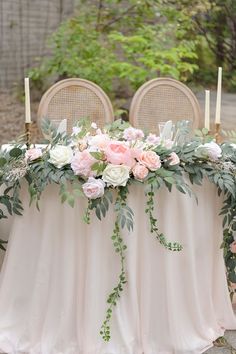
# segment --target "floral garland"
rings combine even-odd
[[[60,184],[60,195],[62,203],[67,202],[73,207],[76,199],[81,196],[87,197],[88,205],[84,215],[85,222],[89,224],[92,210],[100,220],[105,217],[110,205],[114,205],[116,216],[113,232],[111,237],[116,253],[120,256],[121,268],[117,284],[107,298],[108,305],[105,317],[100,333],[105,341],[110,340],[110,323],[113,310],[119,299],[126,283],[125,260],[126,247],[121,230],[127,228],[130,232],[133,228],[133,212],[127,204],[130,183],[136,182],[145,184],[146,206],[146,212],[150,226],[150,231],[167,250],[174,251],[181,251],[182,246],[176,242],[170,243],[158,227],[158,221],[154,214],[154,194],[161,186],[166,186],[170,192],[174,186],[181,192],[191,195],[190,183],[201,185],[205,176],[217,187],[219,196],[222,192],[225,198],[221,213],[223,217],[224,237],[223,242],[224,254],[231,293],[236,289],[236,145],[229,142],[217,145],[206,129],[197,131],[197,135],[191,140],[184,141],[183,136],[187,137],[186,129],[180,129],[173,140],[162,138],[154,134],[145,135],[142,130],[133,128],[127,123],[117,121],[102,130],[97,128],[95,123],[91,123],[87,120],[82,120],[75,125],[71,136],[57,132],[50,121],[43,121],[43,131],[47,139],[45,147],[33,147],[27,150],[22,142],[15,143],[9,150],[2,150],[0,157],[0,185],[4,186],[4,191],[0,198],[0,205],[5,207],[0,209],[0,219],[7,217],[5,210],[10,214],[22,215],[23,209],[19,194],[22,178],[27,181],[31,202],[35,201],[38,208],[40,197],[46,186],[51,183]],[[5,250],[4,241],[0,240],[0,247]],[[112,190],[116,190],[116,198],[114,202]],[[186,173],[189,177],[190,185],[185,180]]]

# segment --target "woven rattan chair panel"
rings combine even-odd
[[[174,122],[180,120],[188,120],[192,122],[192,128],[194,129],[198,127],[199,123],[200,110],[194,96],[188,88],[186,88],[190,92],[180,89],[178,86],[185,88],[186,86],[171,79],[163,79],[168,82],[160,84],[162,79],[157,79],[150,81],[150,87],[148,83],[142,86],[135,95],[131,105],[130,118],[131,124],[146,131],[158,132],[158,122],[164,122],[170,120]],[[156,80],[157,85],[154,84]]]
[[[96,122],[99,127],[103,127],[107,123],[113,121],[113,113],[111,104],[108,98],[102,90],[96,85],[85,80],[77,79],[67,79],[69,80],[64,80],[56,84],[49,89],[44,96],[40,104],[38,115],[39,120],[45,118],[52,120],[60,120],[67,119],[67,129],[70,133],[74,124],[79,119],[88,117],[92,121]]]

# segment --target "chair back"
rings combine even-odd
[[[87,80],[76,78],[72,78],[59,81],[46,91],[40,102],[38,112],[38,125],[42,119],[59,120],[67,119],[67,131],[70,133],[75,122],[82,118],[89,118],[92,122],[96,122],[99,127],[103,127],[105,124],[113,121],[114,117],[112,105],[108,97],[100,87],[92,82]]]
[[[168,78],[158,78],[149,81],[140,87],[134,96],[131,103],[129,119],[131,124],[135,127],[148,131],[156,133],[158,132],[158,122],[164,122],[170,120],[174,123],[179,120],[187,120],[193,123],[191,128],[194,130],[199,127],[201,116],[201,110],[197,99],[191,90],[187,86],[176,80]]]

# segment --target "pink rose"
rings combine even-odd
[[[154,171],[160,168],[161,166],[161,161],[159,155],[158,155],[153,151],[149,150],[147,151],[143,151],[140,155],[138,159],[140,163],[148,168],[149,170]]]
[[[230,250],[232,253],[236,253],[236,241],[233,241],[230,245]]]
[[[109,162],[114,165],[124,164],[125,165],[130,167],[134,166],[135,162],[135,161],[131,150],[124,142],[112,140],[114,141],[110,141],[107,147],[104,151],[108,162]]]
[[[36,159],[37,159],[42,156],[42,150],[39,148],[32,148],[28,150],[25,153],[25,159],[28,161],[32,161]]]
[[[82,188],[85,195],[90,199],[95,199],[100,197],[103,196],[104,192],[104,189],[105,185],[104,181],[100,179],[96,179],[92,177],[90,177],[87,182],[83,184]]]
[[[141,139],[144,137],[144,134],[142,130],[131,127],[127,128],[126,128],[123,133],[123,137],[124,139],[129,141]]]
[[[92,165],[97,161],[89,152],[88,150],[84,150],[81,152],[76,152],[72,159],[71,163],[71,167],[74,172],[76,175],[80,175],[85,177],[89,177],[93,175],[94,175],[94,171],[91,170]]]
[[[168,160],[170,161],[169,165],[173,166],[179,164],[180,162],[180,160],[178,156],[175,152],[173,152],[169,155]]]
[[[144,180],[146,178],[149,172],[149,170],[143,165],[139,163],[138,163],[133,167],[132,171],[135,179],[143,181],[141,180]]]

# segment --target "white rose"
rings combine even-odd
[[[58,168],[60,168],[70,163],[72,159],[73,155],[73,152],[70,146],[56,145],[55,147],[51,149],[49,153],[50,155],[50,157],[49,162]]]
[[[91,128],[96,129],[98,128],[96,123],[94,122],[91,123]]]
[[[103,196],[104,192],[104,189],[105,185],[104,181],[100,179],[96,179],[92,177],[90,177],[86,183],[84,183],[82,187],[83,189],[84,194],[90,199],[95,199]]]
[[[203,144],[202,146],[203,150],[205,150],[207,154],[210,159],[215,160],[219,159],[221,157],[222,151],[219,145],[216,143],[212,141],[213,142]]]
[[[108,185],[113,185],[114,187],[119,186],[125,186],[129,178],[130,167],[129,167],[125,165],[117,165],[109,164],[105,169],[103,172],[102,178],[105,183],[106,181]]]

